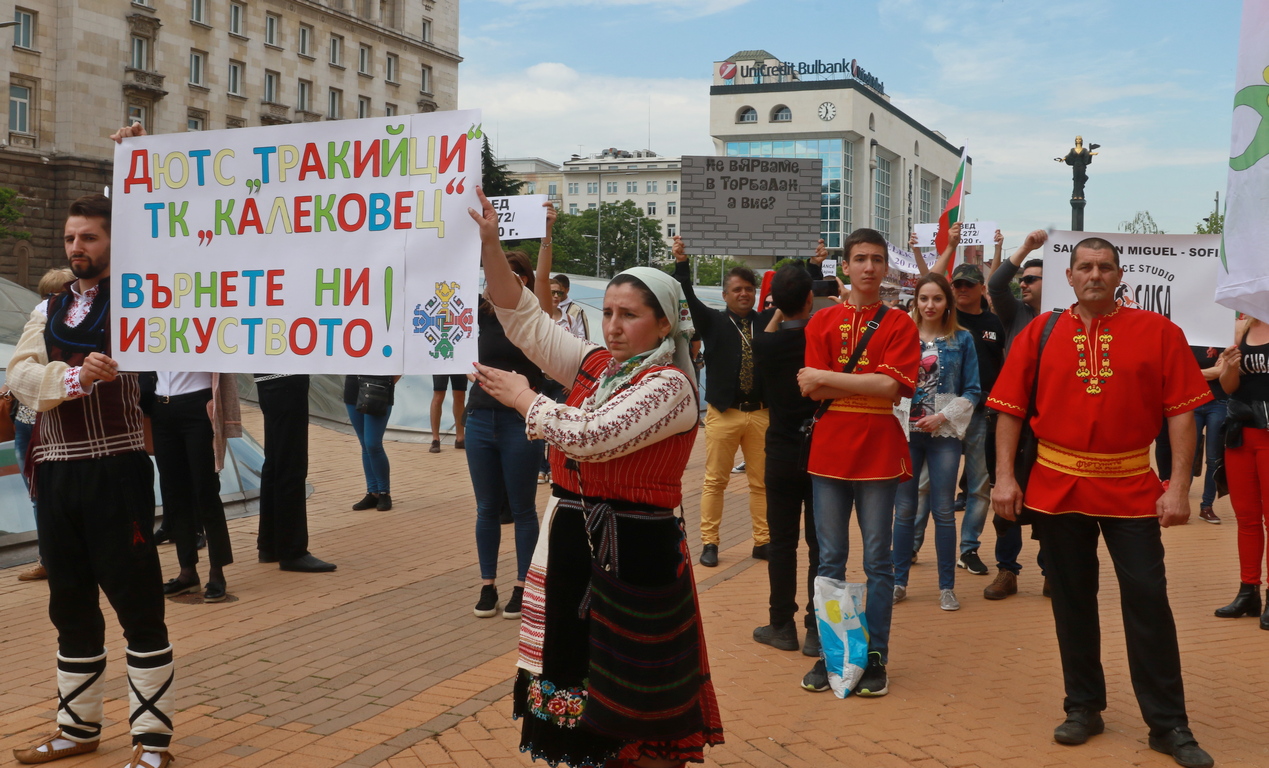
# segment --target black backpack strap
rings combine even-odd
[[[1064,310],[1060,308],[1055,308],[1051,312],[1043,330],[1040,339],[1037,354],[1036,372],[1033,379],[1026,421],[1029,422],[1036,412],[1036,399],[1038,395],[1038,384],[1040,368],[1043,353],[1048,340]]]
[[[851,373],[857,365],[868,343],[879,326],[885,314],[890,309],[883,303],[873,319],[865,324],[866,329],[848,361],[843,367],[842,373]],[[814,416],[816,422],[826,414],[833,401],[829,399],[821,402]]]

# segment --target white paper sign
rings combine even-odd
[[[935,247],[935,240],[938,228],[938,222],[924,223],[914,225],[913,229],[917,237],[917,241],[916,246],[927,250]]]
[[[479,280],[479,234],[467,208],[477,206],[475,190],[481,179],[481,113],[469,110],[347,121],[328,121],[232,130],[179,133],[128,139],[116,148],[113,197],[112,352],[125,370],[351,374],[454,373],[468,371],[476,357],[476,312]]]
[[[822,263],[822,274],[824,275],[824,279],[830,279],[838,275],[838,268],[839,262],[835,259],[825,259]]]
[[[534,239],[546,236],[546,211],[543,206],[547,201],[547,195],[539,194],[488,198],[499,215],[500,240]]]
[[[1067,307],[1075,303],[1075,295],[1065,276],[1074,246],[1086,237],[1101,237],[1113,244],[1120,253],[1120,265],[1125,270],[1117,295],[1119,304],[1157,312],[1168,317],[1184,331],[1190,345],[1223,348],[1231,342],[1233,331],[1233,311],[1215,303],[1214,296],[1220,260],[1220,235],[1136,235],[1132,234],[1053,231],[1042,249],[1045,267],[1042,307]]]
[[[994,246],[994,237],[998,228],[996,222],[992,221],[962,222],[960,246]],[[915,224],[913,229],[917,237],[917,247],[924,249],[934,249],[938,226],[938,222]]]

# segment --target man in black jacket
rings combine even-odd
[[[673,250],[676,261],[674,276],[682,284],[696,329],[704,343],[707,377],[705,399],[708,405],[705,420],[706,458],[705,478],[701,496],[701,531],[703,547],[700,564],[711,568],[718,564],[719,529],[723,507],[723,495],[728,484],[737,447],[743,451],[750,494],[750,504],[755,558],[766,559],[768,542],[766,486],[763,477],[765,465],[765,440],[769,419],[761,381],[754,366],[753,337],[762,331],[760,316],[754,309],[757,282],[754,273],[746,267],[734,267],[724,278],[724,298],[727,308],[722,311],[708,307],[697,298],[693,289],[690,268],[681,238],[675,236]]]

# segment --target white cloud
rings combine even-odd
[[[518,71],[499,73],[464,72],[460,93],[460,108],[481,108],[485,129],[500,157],[536,156],[558,163],[575,153],[584,154],[611,147],[633,150],[649,148],[662,155],[715,154],[708,133],[708,79],[655,79],[603,76],[576,70],[561,63],[543,62]],[[651,119],[651,147],[649,143],[649,115]]]

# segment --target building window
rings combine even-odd
[[[524,190],[524,194],[536,194],[536,183],[531,181],[525,183]]]
[[[329,62],[331,65],[342,66],[342,62],[343,56],[342,54],[344,38],[337,35],[332,35],[330,41],[330,51]]]
[[[666,191],[670,193],[677,192],[679,183],[678,180],[669,180],[667,182]]]
[[[951,192],[951,188],[948,184],[944,183],[941,186],[939,210],[940,215],[945,210],[950,199]]]
[[[891,160],[878,154],[877,159],[877,166],[874,176],[874,228],[889,240],[890,237],[891,175]]]
[[[868,126],[870,131],[875,131],[875,114],[870,113],[868,122]]]
[[[932,219],[931,205],[932,201],[931,179],[922,176],[920,181],[919,204],[919,223],[929,223]]]
[[[578,215],[578,207],[576,203],[569,203],[568,213],[571,215]]]
[[[385,116],[396,116],[398,113],[398,109],[396,105],[388,103],[390,104],[385,104]]]
[[[589,203],[588,206],[588,210],[595,210],[597,207],[596,203]]]
[[[9,111],[9,128],[10,132],[31,133],[30,126],[30,111],[32,96],[32,88],[12,84],[10,88]]]
[[[737,123],[754,123],[758,122],[758,115],[756,110],[751,107],[744,107],[737,113]]]
[[[200,111],[190,110],[187,116],[187,130],[193,132],[206,130],[206,114]]]
[[[792,114],[790,108],[786,106],[778,106],[773,112],[771,116],[771,122],[791,122],[792,118]]]
[[[420,39],[424,42],[432,42],[432,23],[429,19],[425,18],[422,20],[421,35]]]
[[[240,62],[230,61],[228,69],[228,93],[234,95],[242,95],[242,78],[244,65]]]
[[[206,54],[198,51],[191,51],[190,55],[189,70],[189,83],[193,85],[205,87],[205,60]]]
[[[656,194],[658,191],[658,181],[648,181],[646,184],[646,192],[649,194]]]
[[[229,33],[237,35],[244,35],[245,21],[245,7],[237,3],[231,3],[229,11]]]
[[[599,193],[599,182],[587,182],[587,194],[590,195]]]
[[[148,110],[145,106],[134,104],[129,104],[126,109],[125,124],[130,125],[138,123],[145,127],[148,119]]]
[[[310,81],[304,80],[299,80],[297,91],[297,109],[301,111],[311,111],[311,93],[312,85]]]
[[[569,195],[575,195],[579,194],[579,182],[569,182],[567,185],[567,191]]]
[[[673,200],[667,202],[667,215],[674,216],[672,215],[677,215],[677,202]]]
[[[618,190],[618,182],[610,181],[606,183],[606,193],[611,194],[617,194]]]
[[[327,119],[339,119],[342,115],[342,93],[339,89],[331,88],[328,93],[328,102]]]
[[[638,190],[638,181],[627,181],[626,186],[626,194],[637,194]]]
[[[558,184],[554,182],[548,184],[548,194],[553,197],[558,195]]]
[[[919,157],[919,141],[914,141],[914,155],[915,157]]]
[[[399,59],[398,55],[389,53],[386,57],[386,64],[385,81],[396,84],[399,80]]]
[[[14,13],[14,21],[18,23],[14,27],[14,46],[34,50],[36,14],[27,10],[16,9]]]
[[[203,24],[207,24],[207,9],[206,0],[191,0],[191,21]]]
[[[265,39],[265,44],[279,46],[279,36],[280,18],[273,14],[266,14]]]
[[[677,228],[675,224],[671,223],[666,225],[666,233],[667,237],[672,237],[676,236],[677,232]]]
[[[368,97],[360,96],[358,99],[358,118],[365,118],[370,117],[371,101]]]
[[[425,65],[421,67],[421,84],[420,88],[421,92],[430,94],[432,91],[432,71],[431,67]]]
[[[143,37],[137,36],[131,36],[130,66],[134,69],[145,70],[149,70],[149,40]]]
[[[371,47],[363,44],[359,48],[358,71],[361,74],[371,75],[372,65],[372,51]]]
[[[656,215],[656,205],[655,201],[649,201],[647,204],[647,214],[650,216]]]
[[[299,28],[299,35],[298,54],[311,57],[312,38],[313,30],[311,26],[301,25]]]
[[[264,90],[264,101],[271,103],[280,103],[279,94],[279,88],[280,76],[278,72],[266,71],[265,75]]]

